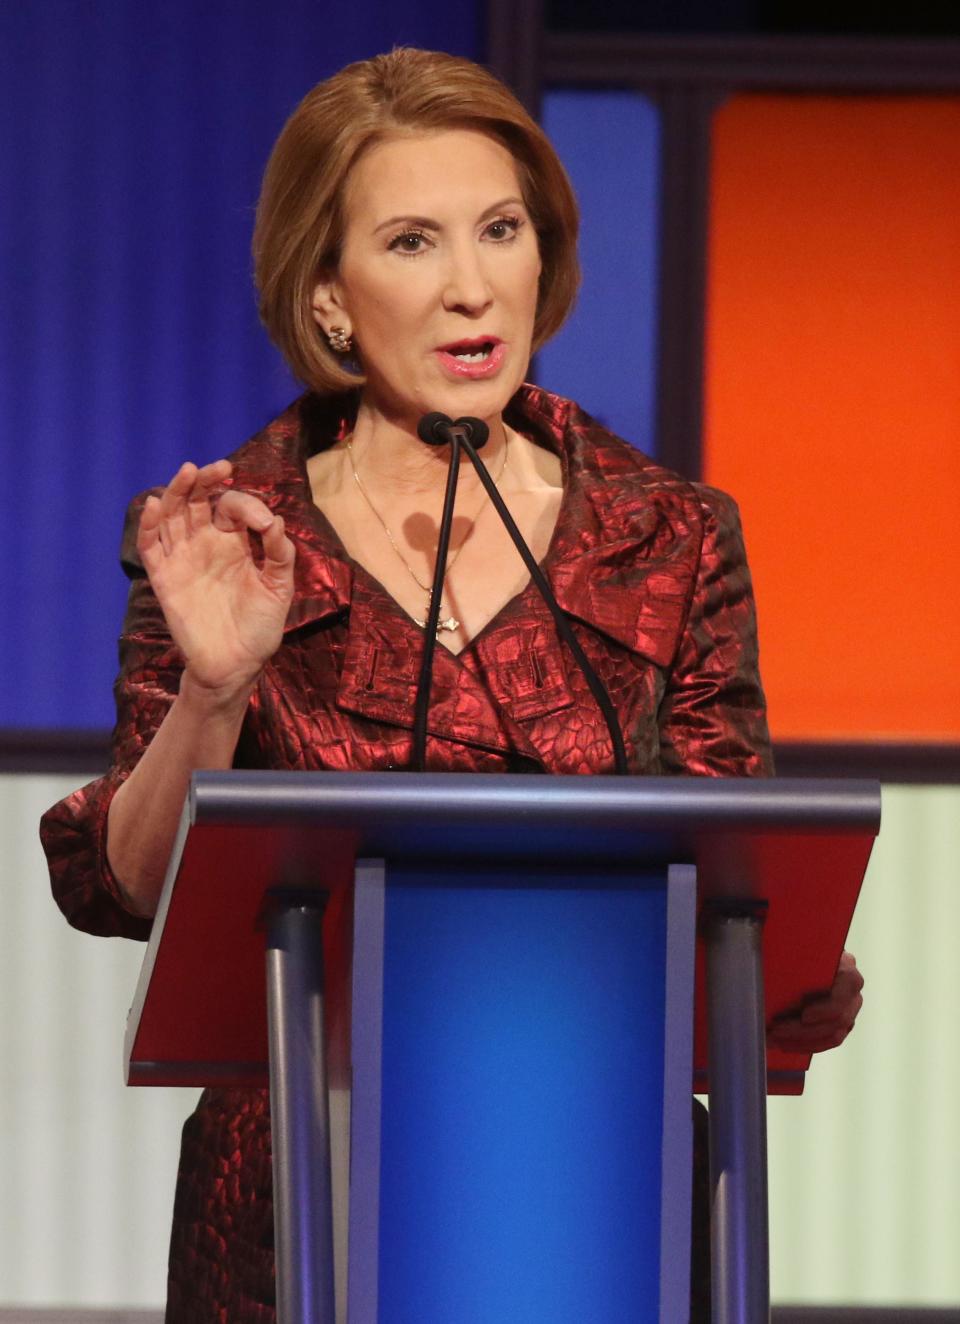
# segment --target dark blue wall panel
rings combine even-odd
[[[415,0],[350,4],[304,0],[169,0],[146,6],[127,0],[46,0],[0,6],[0,275],[6,303],[0,323],[0,418],[6,510],[0,536],[0,727],[97,727],[112,721],[110,689],[126,585],[115,561],[123,510],[134,491],[167,478],[183,458],[209,460],[232,449],[287,402],[296,390],[257,323],[248,246],[260,176],[272,142],[286,117],[309,87],[345,63],[403,43],[479,55],[479,4]]]
[[[553,91],[545,97],[543,123],[569,171],[581,205],[583,286],[574,314],[562,331],[538,356],[537,373],[541,385],[573,398],[612,429],[648,453],[656,453],[655,423],[660,145],[659,111],[647,98],[631,92]]]

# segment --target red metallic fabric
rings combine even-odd
[[[632,771],[638,774],[763,775],[771,771],[764,702],[759,682],[753,601],[734,502],[720,492],[683,481],[611,435],[570,402],[526,386],[510,404],[509,423],[562,458],[565,489],[554,537],[542,565],[619,713]],[[281,648],[264,670],[246,718],[235,761],[238,768],[400,770],[407,766],[422,632],[369,574],[349,559],[333,529],[311,501],[305,459],[350,430],[352,402],[306,396],[234,454],[234,486],[256,492],[283,517],[297,550],[296,589]],[[558,641],[549,612],[529,585],[457,656],[437,648],[427,751],[430,771],[608,774],[614,765],[607,729],[584,681]],[[258,1092],[207,1090],[186,1125],[172,1236],[168,1320],[177,1324],[263,1324],[274,1319],[269,1117],[266,1098]],[[121,645],[112,769],[47,812],[41,830],[56,899],[71,923],[93,933],[146,939],[150,925],[125,911],[104,858],[106,816],[112,794],[148,744],[177,692],[181,662],[134,549],[141,498],[132,504],[123,546],[123,562],[132,583]]]

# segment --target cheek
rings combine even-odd
[[[532,325],[538,311],[541,297],[541,281],[543,270],[542,263],[538,258],[532,266],[525,283],[527,291],[526,310]]]
[[[424,293],[421,282],[402,278],[405,273],[392,277],[366,281],[362,289],[357,289],[349,305],[359,341],[376,339],[382,347],[391,351],[394,356],[403,348],[411,331],[423,316]]]
[[[543,271],[543,263],[538,244],[531,252],[526,253],[526,279],[528,288],[533,289],[533,297],[536,298]]]

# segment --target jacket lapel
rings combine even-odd
[[[698,501],[692,488],[614,437],[572,404],[531,387],[523,387],[509,407],[507,420],[561,456],[566,491],[544,568],[563,611],[660,667],[668,668],[676,654],[694,588],[702,534]],[[348,636],[337,702],[340,709],[403,728],[411,728],[423,633],[373,579],[350,561],[331,526],[311,501],[305,460],[312,451],[347,433],[353,420],[350,402],[305,396],[235,455],[234,485],[255,492],[282,517],[297,549],[295,594],[285,628],[288,632],[335,615],[348,615]],[[520,725],[573,704],[552,620],[530,585],[483,633],[484,655],[496,659],[485,675],[497,677],[491,688],[469,665],[473,645],[459,658],[440,646],[435,653],[428,729],[433,736],[540,759]]]
[[[699,502],[692,487],[613,436],[572,403],[525,386],[513,403],[516,425],[536,428],[541,440],[559,454],[564,467],[565,494],[556,532],[544,566],[563,611],[659,666],[668,668],[676,653],[692,597],[702,538]]]
[[[347,641],[336,704],[341,710],[406,729],[412,729],[424,634],[370,577],[360,570],[355,575]],[[455,656],[440,644],[434,654],[427,728],[431,737],[526,757],[540,763],[540,757],[515,719],[521,715],[502,702],[465,663],[464,655]]]

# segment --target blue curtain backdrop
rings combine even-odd
[[[543,125],[567,167],[580,202],[582,221],[580,252],[584,281],[573,317],[537,357],[537,376],[542,385],[571,397],[611,429],[649,454],[656,454],[655,429],[659,251],[659,206],[661,166],[659,109],[647,98],[635,93],[556,88],[546,94],[543,106]]]
[[[480,3],[407,0],[405,4],[264,0],[36,0],[0,5],[0,273],[6,304],[0,323],[0,408],[6,512],[0,531],[0,728],[105,727],[112,722],[111,692],[126,585],[115,561],[124,507],[134,491],[167,479],[183,458],[205,461],[233,449],[297,393],[255,317],[249,250],[253,211],[265,158],[284,120],[308,88],[344,64],[405,42],[480,57]]]

